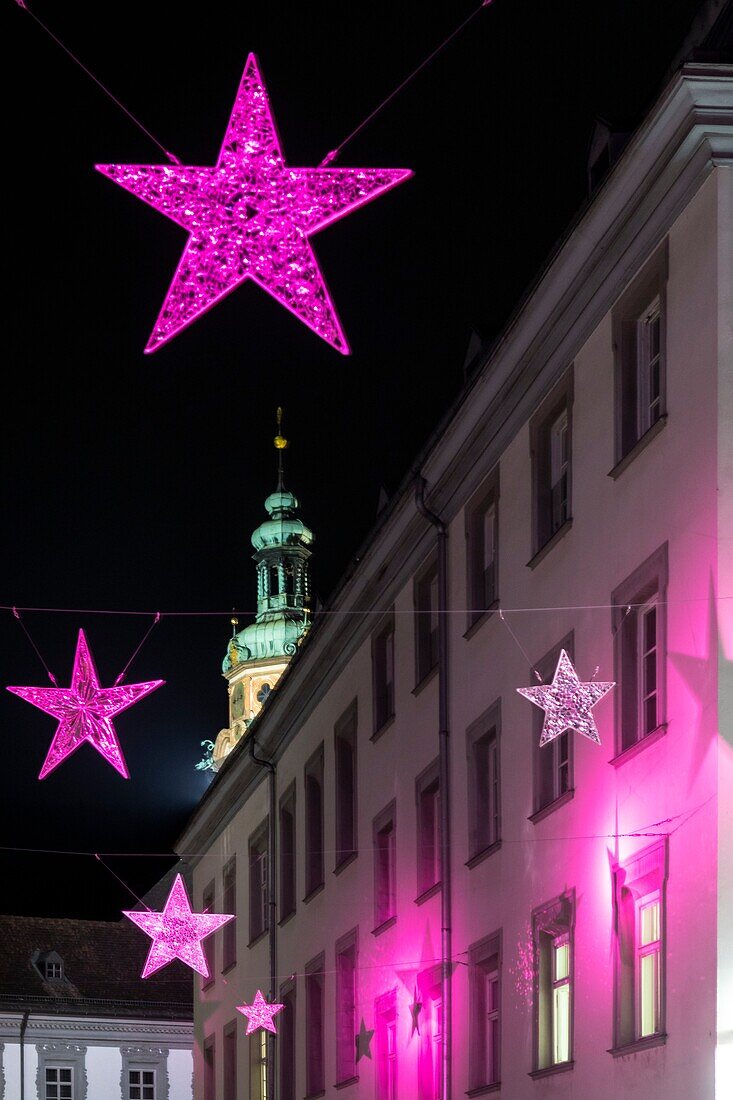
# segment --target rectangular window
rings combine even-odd
[[[325,1012],[325,987],[324,958],[323,954],[306,966],[305,975],[306,1021],[306,1095],[311,1096],[325,1090],[324,1016]]]
[[[436,761],[419,776],[416,782],[418,865],[418,897],[440,882],[441,872],[441,816],[438,762]]]
[[[203,1100],[216,1100],[215,1048],[214,1036],[211,1036],[204,1041],[203,1052],[204,1073],[203,1074]]]
[[[532,751],[534,763],[534,814],[539,813],[573,789],[573,746],[572,735],[567,731],[540,747],[540,743],[545,711],[533,705],[531,714],[532,730]],[[572,632],[540,660],[530,672],[530,680],[536,682],[535,669],[539,674],[543,684],[550,683],[554,677],[560,652],[563,648],[573,660],[574,640]]]
[[[415,579],[413,595],[415,612],[416,678],[417,685],[438,665],[439,633],[439,614],[438,569],[434,558]]]
[[[305,879],[306,899],[324,883],[324,806],[323,771],[324,765],[322,744],[305,766]]]
[[[356,976],[357,954],[357,932],[355,929],[336,943],[336,1010],[337,1032],[336,1057],[337,1067],[337,1082],[342,1082],[355,1077],[355,1036],[357,1031],[356,1016]]]
[[[295,783],[281,798],[279,808],[279,828],[280,862],[279,869],[280,921],[294,912],[296,907],[296,878],[295,809]]]
[[[236,915],[236,859],[232,858],[225,866],[223,872],[223,885],[222,904],[224,913]],[[236,963],[236,927],[237,923],[236,919],[225,924],[222,931],[222,939],[223,955],[222,964],[224,972]]]
[[[615,668],[616,680],[615,707],[618,754],[632,748],[665,724],[665,711],[667,547],[665,543],[612,593]]]
[[[469,627],[498,601],[499,472],[497,468],[468,505],[466,513],[467,563],[467,588],[469,603],[468,623]]]
[[[74,1100],[73,1081],[73,1069],[68,1067],[45,1066],[45,1100]]]
[[[469,860],[490,848],[500,840],[500,775],[499,752],[500,706],[498,701],[468,728],[467,735],[469,842]]]
[[[209,973],[208,978],[202,977],[202,988],[204,989],[214,983],[215,977],[215,954],[216,934],[212,933],[203,942],[203,949],[205,958]],[[202,912],[215,912],[215,882],[211,881],[203,891],[202,900]]]
[[[223,1035],[223,1100],[238,1100],[237,1091],[237,1021],[232,1021],[224,1028]]]
[[[661,905],[658,893],[639,901],[637,908],[637,975],[636,984],[638,1007],[638,1019],[637,1024],[640,1039],[659,1032],[661,1008],[661,926],[660,913]]]
[[[378,732],[393,716],[395,712],[394,651],[394,617],[391,612],[381,623],[372,639],[373,698],[374,732]]]
[[[532,451],[534,552],[538,552],[571,517],[571,460],[573,381],[572,367],[545,401],[530,422],[530,443]]]
[[[500,1083],[500,1047],[501,1043],[500,1010],[501,934],[497,933],[469,947],[469,979],[470,1027],[469,1064],[470,1088],[475,1089]]]
[[[267,1100],[268,1092],[267,1084],[268,1080],[267,1038],[268,1033],[265,1029],[261,1028],[249,1036],[250,1064],[250,1085],[249,1100]]]
[[[375,1005],[376,1086],[376,1100],[398,1100],[397,1083],[397,1005],[396,990],[391,991],[377,998]]]
[[[336,724],[334,734],[336,797],[336,870],[357,853],[357,704],[355,699]]]
[[[636,324],[637,332],[638,420],[638,432],[639,438],[660,419],[661,412],[661,308],[659,296],[656,296],[643,311]]]
[[[156,1075],[155,1070],[135,1069],[128,1069],[128,1090],[129,1100],[156,1100],[155,1079]]]
[[[375,929],[379,928],[387,921],[392,919],[396,913],[396,832],[395,801],[385,808],[373,822],[374,875],[374,909]]]
[[[418,994],[421,1007],[418,1018],[420,1031],[419,1036],[418,1061],[418,1100],[442,1100],[442,1011],[440,966],[419,973],[417,981]]]
[[[280,1082],[280,1089],[279,1094],[280,1100],[296,1100],[296,1081],[295,1008],[295,985],[293,981],[283,984],[280,990],[280,1001],[284,1006],[283,1010],[278,1014],[278,1037],[277,1041]]]
[[[572,941],[575,901],[573,892],[562,896],[533,912],[533,941],[535,957],[535,1071],[572,1062],[573,989],[572,980]]]
[[[251,943],[258,939],[269,927],[269,888],[268,855],[269,824],[266,820],[249,839],[249,884],[250,916],[249,939]]]

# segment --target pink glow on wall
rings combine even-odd
[[[245,1004],[237,1006],[237,1010],[247,1018],[246,1036],[261,1028],[276,1034],[276,1028],[273,1017],[284,1008],[284,1004],[267,1002],[260,990],[258,988],[252,1004]]]
[[[234,918],[234,914],[193,913],[182,876],[177,874],[162,912],[138,911],[123,911],[125,915],[151,938],[152,942],[141,976],[146,978],[175,959],[179,959],[205,978],[209,978],[209,971],[201,941]]]
[[[285,164],[266,89],[254,54],[249,55],[216,165],[212,167],[169,165],[96,165],[97,169],[188,231],[189,238],[145,351],[154,352],[247,279],[253,280],[338,351],[347,355],[350,349],[308,238],[411,176],[409,169],[290,167]]]
[[[6,689],[60,720],[38,778],[43,779],[86,741],[90,744],[125,778],[130,777],[111,719],[163,684],[163,680],[101,688],[97,671],[84,632],[79,630],[70,688],[9,687]]]
[[[616,685],[612,682],[580,682],[570,657],[563,648],[560,653],[552,684],[526,688],[516,688],[519,693],[546,711],[539,745],[543,746],[568,730],[574,730],[600,745],[601,741],[595,721],[591,711],[593,706]]]

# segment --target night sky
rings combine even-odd
[[[207,784],[193,765],[227,719],[226,685],[219,673],[235,606],[243,626],[256,601],[250,537],[275,482],[274,411],[281,404],[286,414],[286,479],[316,535],[313,588],[325,602],[374,522],[381,487],[391,494],[459,390],[471,329],[493,340],[586,196],[586,156],[595,117],[631,129],[656,95],[699,0],[495,0],[343,151],[341,166],[411,167],[415,178],[319,234],[313,243],[354,354],[341,357],[252,283],[247,283],[152,357],[141,354],[185,242],[185,232],[93,170],[94,162],[158,163],[160,152],[18,6],[3,4],[1,33],[15,76],[5,98],[6,192],[3,225],[5,280],[0,602],[6,606],[148,612],[148,616],[23,612],[23,622],[61,686],[69,685],[77,632],[84,627],[104,686],[116,680],[157,611],[226,613],[162,618],[131,668],[128,682],[164,678],[167,685],[114,721],[132,777],[126,782],[87,745],[40,784],[37,779],[56,721],[4,691],[0,695],[0,846],[110,853],[167,853]],[[279,4],[189,4],[112,0],[100,5],[29,0],[29,5],[183,164],[214,164],[248,51],[257,52],[288,164],[316,165],[477,6],[477,1]],[[115,919],[132,897],[92,856],[0,851],[3,913]],[[43,667],[11,611],[0,611],[2,684],[49,686]],[[103,857],[135,891],[146,890],[171,863],[163,857]]]

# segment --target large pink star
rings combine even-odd
[[[10,687],[6,689],[60,720],[39,776],[42,780],[87,740],[124,778],[129,777],[123,754],[111,719],[163,684],[163,680],[101,688],[97,671],[83,631],[79,630],[70,688]]]
[[[262,1028],[276,1034],[276,1029],[273,1019],[274,1015],[284,1008],[284,1004],[267,1002],[259,988],[251,1005],[245,1004],[237,1006],[237,1010],[247,1017],[246,1035],[249,1035],[258,1029]]]
[[[546,711],[540,741],[541,747],[567,730],[572,729],[600,745],[600,737],[591,708],[616,685],[612,682],[580,682],[575,669],[564,648],[560,654],[552,684],[526,688],[517,688],[518,693]]]
[[[146,978],[177,958],[206,978],[210,977],[209,970],[201,941],[232,919],[235,915],[204,913],[193,913],[182,876],[177,874],[164,908],[163,912],[125,911],[123,913],[153,939],[141,976]]]
[[[348,355],[349,348],[308,237],[408,178],[413,173],[409,169],[295,168],[285,165],[268,98],[254,54],[249,55],[216,166],[208,167],[169,165],[96,165],[97,169],[187,230],[190,236],[145,351],[153,352],[247,279],[252,279],[337,350]]]

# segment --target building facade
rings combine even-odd
[[[359,559],[281,678],[276,693],[220,769],[177,846],[192,856],[195,903],[238,914],[236,923],[210,939],[212,978],[195,995],[195,1100],[291,1100],[309,1097],[444,1100],[460,1096],[711,1099],[733,1092],[733,558],[733,67],[689,62],[670,82],[429,444],[359,554]],[[583,680],[617,683],[593,709],[602,745],[568,731],[540,749],[543,712],[515,690],[551,681],[564,649]],[[275,1018],[278,1035],[246,1034],[237,1008],[259,990],[285,1006]]]

